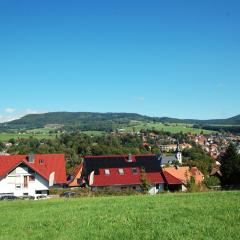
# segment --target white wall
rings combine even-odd
[[[6,194],[8,193],[13,194],[16,196],[22,196],[26,194],[30,196],[37,196],[36,191],[44,191],[45,194],[47,194],[47,190],[49,190],[48,181],[47,181],[38,174],[36,173],[30,173],[28,167],[18,166],[15,170],[10,173],[4,178],[0,181],[0,194]],[[28,184],[27,188],[24,187],[24,176],[27,176],[27,180]],[[29,181],[29,176],[31,175],[35,176],[35,181]]]

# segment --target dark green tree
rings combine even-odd
[[[220,169],[222,174],[221,183],[223,186],[230,185],[240,185],[240,157],[238,153],[237,152],[236,147],[232,144],[230,144],[225,153],[221,159],[221,165]]]

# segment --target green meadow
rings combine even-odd
[[[173,123],[169,124],[159,123],[138,123],[138,124],[126,127],[125,130],[128,131],[132,131],[134,128],[134,131],[147,130],[156,130],[174,133],[180,133],[180,132],[185,133],[200,134],[202,131],[203,133],[204,134],[210,134],[216,132],[216,131],[205,130],[203,129],[197,128],[193,128],[193,125],[189,124],[181,124]]]
[[[22,134],[16,133],[0,133],[0,141],[7,141],[11,139],[17,139],[28,138],[33,137],[39,139],[50,139],[55,138],[56,134],[42,133],[36,133],[31,132]]]
[[[0,202],[1,217],[0,226],[0,239],[55,239],[59,240],[76,239],[170,239],[235,239],[239,239],[240,225],[240,192],[211,192],[207,193],[188,193],[162,194],[154,196],[147,195],[143,196],[107,197],[101,197],[31,201],[14,201],[10,202],[4,201]]]

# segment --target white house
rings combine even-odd
[[[8,194],[18,196],[31,196],[35,197],[39,195],[47,195],[51,186],[57,187],[62,186],[66,184],[66,176],[65,159],[63,154],[37,154],[35,155],[20,155],[0,156],[0,195]]]

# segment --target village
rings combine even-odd
[[[51,193],[53,189],[61,190],[62,196],[76,196],[76,189],[86,189],[91,192],[112,191],[116,191],[120,192],[126,190],[141,193],[148,193],[152,195],[164,192],[188,192],[191,181],[198,186],[202,186],[206,179],[217,178],[221,178],[221,173],[220,168],[221,164],[219,158],[223,155],[230,143],[234,143],[239,154],[240,152],[240,137],[232,134],[200,135],[187,134],[188,141],[179,143],[177,139],[172,136],[164,135],[160,135],[155,131],[142,131],[135,134],[142,139],[143,146],[147,149],[151,150],[153,141],[160,151],[156,155],[150,152],[143,154],[130,154],[113,155],[83,156],[82,161],[78,164],[72,167],[70,172],[66,172],[66,160],[64,154],[35,154],[31,153],[23,155],[12,155],[7,152],[9,148],[18,143],[4,142],[5,147],[0,156],[0,199],[36,199],[51,198]],[[214,163],[212,168],[208,170],[207,175],[195,166],[184,164],[183,161],[182,150],[191,149],[194,145],[201,147],[204,152],[212,158]],[[213,189],[220,189],[220,183],[217,185],[209,186]],[[126,133],[117,133],[121,135]]]

